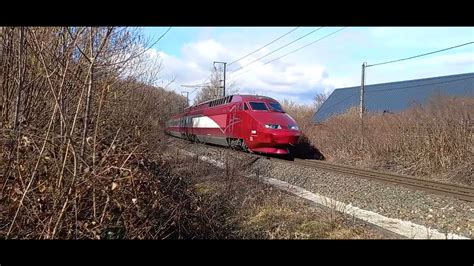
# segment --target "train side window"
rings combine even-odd
[[[249,109],[246,103],[243,103],[244,109],[245,110],[249,110]]]

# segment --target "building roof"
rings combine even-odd
[[[365,85],[365,96],[364,103],[366,111],[381,112],[385,111],[392,112],[397,112],[406,109],[413,103],[425,103],[432,95],[470,96],[474,96],[474,73],[466,73],[455,75],[445,76],[403,81],[369,85]],[[349,108],[360,105],[360,85],[355,87],[341,88],[334,91],[317,111],[313,117],[314,122],[320,123],[332,116],[346,112]]]

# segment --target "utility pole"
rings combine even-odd
[[[365,61],[362,65],[361,83],[360,100],[360,118],[361,122],[360,125],[361,131],[360,129],[361,135],[361,149],[363,146],[364,139],[363,128],[363,121],[364,107],[365,80],[365,70],[367,66],[367,64]]]
[[[364,108],[364,101],[365,83],[365,69],[367,64],[365,61],[362,65],[362,72],[361,83],[360,100],[360,116],[361,120],[363,118]]]
[[[186,103],[189,107],[189,92],[187,91],[182,91],[181,93],[183,96],[183,93],[186,93]]]
[[[221,64],[223,64],[223,88],[222,86],[223,90],[223,97],[225,97],[226,81],[226,64],[228,63],[224,62],[220,62],[214,61],[214,69],[216,69],[215,65],[216,63]]]

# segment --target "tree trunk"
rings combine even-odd
[[[19,125],[19,120],[21,113],[20,109],[21,97],[21,92],[23,89],[23,76],[21,71],[22,67],[22,61],[24,46],[24,27],[20,27],[20,35],[18,57],[18,83],[16,99],[16,105],[14,121],[14,129],[17,130]]]

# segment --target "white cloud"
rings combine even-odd
[[[289,56],[266,65],[264,63],[312,40],[300,42],[250,65],[234,74],[232,71],[249,63],[295,38],[294,36],[274,44],[228,67],[227,77],[228,85],[233,83],[240,93],[256,93],[280,99],[288,99],[309,104],[318,92],[331,92],[336,88],[340,88],[360,85],[361,63],[367,60],[377,62],[386,58],[397,58],[406,54],[403,47],[417,47],[429,50],[440,43],[432,42],[420,42],[417,36],[421,32],[428,36],[435,35],[436,31],[421,29],[408,30],[404,28],[377,28],[367,31],[361,28],[350,28],[329,39]],[[183,84],[198,84],[206,81],[213,66],[213,61],[224,61],[229,63],[258,48],[276,36],[274,32],[262,31],[258,34],[251,34],[253,29],[244,29],[240,32],[227,32],[211,38],[214,29],[208,29],[195,41],[182,44],[180,57],[173,56],[161,51],[152,51],[149,57],[159,57],[162,61],[161,77],[165,80],[175,80],[170,88],[178,92],[193,89],[180,87]],[[443,54],[367,69],[367,84],[386,82],[440,75],[446,75],[474,71],[474,59],[472,51],[464,49],[457,53]],[[466,38],[460,29],[456,39]],[[387,44],[398,47],[394,50],[388,49]],[[443,44],[454,40],[443,39]],[[190,96],[191,100],[195,97],[195,93]]]
[[[209,64],[209,59],[213,58],[214,60],[220,57],[227,52],[223,45],[219,43],[212,39],[190,43],[185,44],[182,49],[184,57],[189,60],[196,62],[201,65],[204,64]]]
[[[327,70],[324,66],[316,63],[299,63],[289,60],[285,60],[265,65],[261,62],[257,62],[237,73],[242,73],[249,70],[251,71],[233,78],[233,75],[229,70],[228,75],[228,84],[234,82],[236,87],[241,93],[246,92],[252,92],[264,95],[281,95],[288,99],[299,101],[298,94],[314,91],[314,94],[322,90],[329,90],[338,85],[338,79],[329,77]],[[257,49],[254,47],[245,49],[229,48],[225,45],[213,39],[208,39],[184,44],[182,51],[182,59],[169,55],[162,51],[158,52],[155,50],[150,54],[150,58],[155,57],[161,58],[162,62],[162,67],[160,75],[164,80],[175,80],[174,84],[169,87],[176,91],[191,90],[193,89],[185,88],[179,86],[185,84],[198,84],[204,82],[209,75],[212,68],[212,62],[221,58],[227,58],[229,63],[233,59],[241,57],[244,54],[248,53],[249,49]],[[229,69],[234,69],[244,65],[269,52],[271,49],[263,49],[263,50],[237,63]],[[191,100],[196,95],[191,95]]]
[[[258,64],[248,73],[237,76],[232,80],[236,81],[238,87],[244,88],[257,88],[264,91],[279,93],[277,92],[293,94],[303,93],[318,87],[331,86],[324,81],[327,76],[326,70],[322,65],[306,63],[294,64],[288,62],[280,66],[270,64],[266,65]]]

